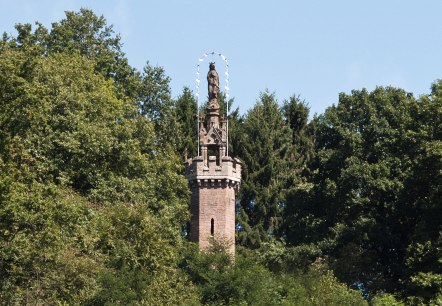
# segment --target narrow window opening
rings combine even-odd
[[[191,226],[190,222],[187,222],[186,225],[185,234],[188,239],[190,239],[191,233]]]
[[[212,217],[211,222],[211,236],[215,235],[214,234],[214,220]]]

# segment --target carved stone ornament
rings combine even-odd
[[[207,76],[208,86],[209,101],[213,101],[212,100],[217,98],[218,97],[219,89],[219,76],[216,70],[215,69],[215,63],[211,62],[209,66],[209,71]]]

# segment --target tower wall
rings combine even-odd
[[[216,182],[213,187],[210,181],[199,186],[192,186],[192,193],[191,210],[192,216],[190,234],[190,240],[199,243],[200,250],[207,250],[210,246],[211,238],[226,246],[229,253],[235,254],[235,192],[234,187],[228,185],[223,182]]]
[[[229,253],[235,255],[235,198],[239,187],[241,171],[241,165],[239,160],[228,157],[223,157],[217,166],[216,156],[209,156],[209,162],[205,167],[203,158],[199,157],[189,159],[186,163],[186,176],[190,183],[192,193],[191,200],[190,240],[194,242],[198,242],[200,250],[208,250],[212,239],[225,246]]]

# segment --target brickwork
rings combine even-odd
[[[206,250],[210,247],[211,239],[215,240],[222,244],[233,257],[235,253],[235,197],[238,191],[241,178],[241,163],[238,159],[229,157],[227,153],[228,126],[227,117],[219,114],[220,107],[217,98],[219,87],[219,80],[216,73],[214,63],[211,62],[208,76],[209,86],[209,101],[207,102],[205,118],[198,116],[199,140],[199,156],[185,160],[185,174],[190,184],[192,192],[191,205],[190,240],[199,243],[200,250]],[[214,151],[217,156],[208,156]]]
[[[191,241],[198,242],[201,250],[206,250],[210,245],[210,240],[212,238],[228,246],[229,253],[235,254],[235,187],[228,184],[222,184],[225,186],[194,186],[192,189],[192,198],[191,209],[192,217],[191,222],[190,237]]]

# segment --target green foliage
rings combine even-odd
[[[295,246],[290,246],[280,241],[272,240],[262,244],[260,248],[256,250],[258,261],[272,271],[280,273],[298,273],[306,272],[307,270],[314,262],[321,261],[322,250],[317,245],[311,244],[312,245],[303,244]]]
[[[411,174],[405,185],[405,192],[401,199],[404,203],[405,214],[403,218],[412,222],[413,227],[409,229],[411,237],[406,250],[405,261],[407,276],[405,283],[406,296],[416,304],[421,303],[437,304],[441,302],[442,290],[442,228],[441,224],[442,210],[440,203],[442,196],[442,141],[442,89],[442,82],[438,81],[433,84],[431,95],[421,97],[418,104],[414,107],[413,112],[416,154],[411,169]]]
[[[169,144],[175,147],[180,141],[179,132],[179,125],[177,121],[175,105],[170,95],[171,90],[169,85],[170,81],[169,77],[165,75],[165,70],[161,67],[154,67],[147,63],[141,77],[141,83],[139,95],[140,99],[139,106],[141,114],[144,115],[153,122],[155,131],[159,142],[164,145]]]
[[[107,78],[111,78],[118,89],[117,93],[119,97],[128,96],[135,99],[138,95],[139,85],[139,73],[129,66],[128,62],[121,49],[120,36],[113,33],[112,26],[107,26],[105,18],[96,16],[91,10],[83,8],[78,12],[66,11],[66,18],[58,22],[52,23],[52,27],[49,32],[42,24],[36,22],[36,28],[32,33],[32,28],[31,24],[17,24],[16,27],[18,34],[16,38],[10,38],[4,35],[3,44],[3,48],[11,48],[18,49],[34,56],[42,56],[59,53],[78,54],[93,61],[95,71],[101,74]]]
[[[371,302],[371,305],[376,306],[400,306],[404,305],[403,303],[397,300],[394,296],[390,294],[382,293],[383,294],[379,294],[374,297]]]
[[[262,241],[266,241],[270,235],[278,235],[280,229],[285,197],[287,192],[295,183],[294,162],[291,156],[292,146],[292,133],[290,129],[285,123],[282,116],[281,110],[272,94],[264,92],[254,108],[248,112],[241,126],[239,143],[241,143],[236,152],[242,161],[244,169],[240,199],[240,220],[242,228],[238,236],[240,243],[258,247]]]
[[[244,249],[236,258],[235,262],[231,263],[229,255],[222,252],[199,253],[191,246],[184,255],[183,268],[200,290],[202,304],[207,305],[366,305],[366,303],[357,291],[349,290],[345,285],[338,283],[332,273],[312,267],[304,273],[291,274],[287,273],[273,273],[255,260],[256,254],[252,251]]]
[[[309,110],[308,104],[298,96],[292,96],[289,100],[284,102],[282,109],[284,117],[292,132],[292,142],[294,147],[292,153],[297,162],[297,170],[302,171],[306,170],[306,163],[314,156],[314,146],[313,137],[314,127],[312,123],[308,124]]]
[[[125,60],[119,51],[118,40],[109,41],[110,29],[106,27],[102,18],[98,18],[85,9],[78,13],[67,13],[67,19],[56,25],[49,34],[40,27],[32,34],[30,26],[18,26],[19,37],[5,41],[0,52],[0,191],[0,275],[0,300],[6,304],[123,304],[174,305],[192,299],[192,288],[177,268],[178,252],[182,245],[181,226],[187,221],[187,183],[182,175],[180,161],[173,150],[164,145],[155,131],[155,123],[141,114],[134,94],[121,89],[117,70],[105,70]],[[112,54],[113,62],[106,62],[107,56],[100,57],[100,52]],[[142,88],[142,80],[134,79],[138,84],[133,88]]]
[[[440,198],[440,150],[438,146],[441,104],[437,94],[437,83],[433,87],[433,95],[416,100],[409,94],[400,89],[380,87],[370,93],[365,90],[353,91],[351,95],[341,94],[339,104],[331,107],[316,121],[316,157],[310,164],[313,177],[310,186],[295,189],[288,198],[288,219],[287,235],[291,244],[316,244],[329,258],[331,266],[340,280],[344,280],[348,284],[355,284],[372,295],[381,290],[406,296],[417,294],[421,299],[419,303],[428,301],[437,294],[440,285],[432,273],[440,274],[437,248],[440,229],[441,207],[436,204]],[[423,244],[433,249],[432,256],[417,252]],[[418,261],[426,262],[419,266]]]
[[[197,104],[195,99],[190,89],[186,87],[183,90],[182,94],[178,97],[175,105],[177,121],[179,122],[179,127],[175,136],[179,137],[180,141],[178,144],[178,154],[181,156],[188,155],[188,157],[192,157],[197,156],[197,147],[198,143],[197,138]]]
[[[97,245],[107,254],[106,269],[99,275],[100,290],[87,302],[94,305],[114,304],[118,303],[123,305],[144,303],[148,305],[176,305],[180,303],[185,303],[188,299],[192,299],[193,290],[191,285],[186,284],[186,279],[177,268],[178,254],[177,250],[181,248],[182,240],[172,226],[167,226],[164,219],[152,215],[145,206],[118,206],[107,209],[103,215],[107,217],[99,225],[100,236]]]

